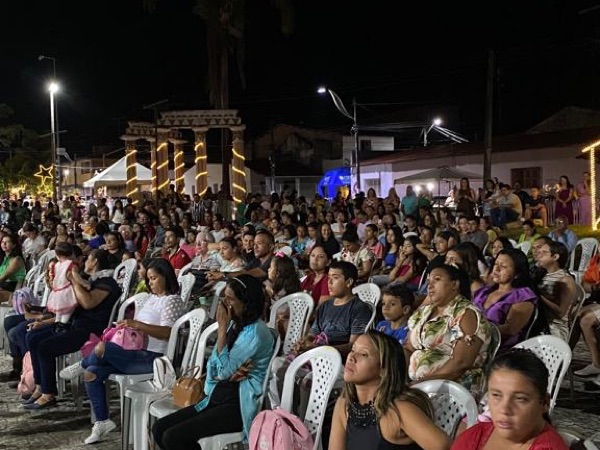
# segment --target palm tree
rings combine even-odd
[[[245,29],[247,0],[197,0],[192,11],[202,18],[205,23],[206,29],[208,67],[208,90],[210,104],[217,109],[227,109],[229,105],[229,71],[230,55],[235,57],[242,86],[245,87],[245,77],[243,68],[245,60]],[[282,33],[287,36],[292,33],[294,25],[294,17],[293,0],[270,0],[278,10],[281,19],[280,26]],[[153,12],[159,0],[144,0],[145,11]]]
[[[242,87],[245,88],[244,64],[245,60],[245,44],[246,0],[196,0],[193,11],[205,21],[206,30],[208,69],[208,91],[210,104],[216,109],[229,109],[229,71],[230,55],[235,57]],[[293,0],[271,0],[279,13],[281,21],[280,26],[283,34],[288,35],[292,33],[294,24],[294,17]],[[231,152],[225,141],[228,136],[221,130],[222,172],[222,182],[226,195],[229,195],[229,164],[231,157]],[[148,12],[153,12],[159,0],[144,0],[144,7]]]

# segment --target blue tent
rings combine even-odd
[[[350,167],[340,167],[327,171],[323,177],[319,182],[317,186],[318,193],[324,198],[333,198],[341,186],[345,186],[350,187],[351,181],[351,172]]]

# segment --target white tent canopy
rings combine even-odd
[[[482,175],[459,169],[446,166],[442,166],[411,175],[395,179],[393,183],[400,184],[404,184],[418,182],[439,181],[437,182],[446,181],[452,181],[459,180],[462,178],[467,178],[471,180],[482,180]]]
[[[97,185],[106,186],[112,186],[123,185],[127,182],[126,169],[126,157],[123,157],[112,165],[83,183],[84,187],[89,188],[93,188]],[[151,184],[151,170],[136,162],[137,178],[137,184]]]

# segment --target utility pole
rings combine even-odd
[[[484,153],[483,175],[484,181],[492,178],[491,174],[492,156],[492,143],[493,121],[493,109],[494,87],[495,65],[495,55],[493,50],[489,49],[488,52],[488,61],[487,80],[486,93],[485,116],[484,145],[485,146]]]

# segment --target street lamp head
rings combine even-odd
[[[441,126],[443,122],[441,118],[438,117],[433,120],[433,125],[437,126]]]
[[[48,91],[52,94],[56,93],[59,89],[59,87],[58,83],[54,82],[50,82],[48,85]]]
[[[327,88],[325,86],[321,86],[317,89],[317,93],[319,94],[323,94],[327,93]]]

